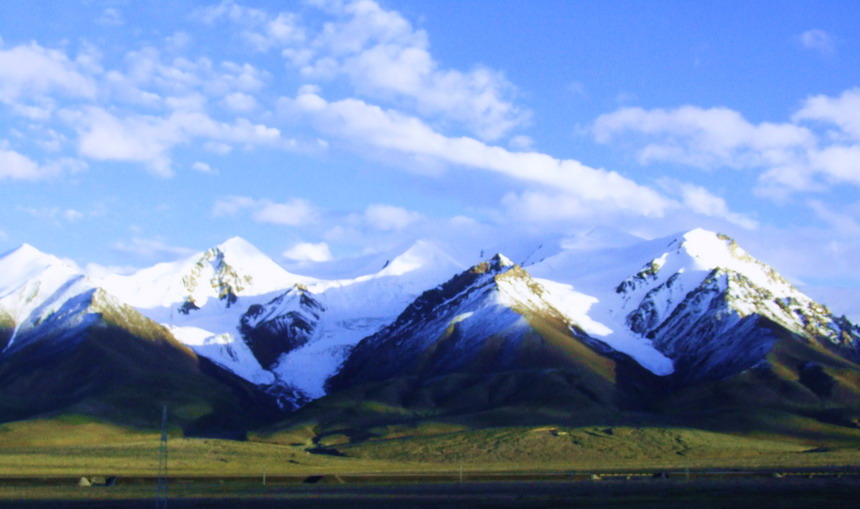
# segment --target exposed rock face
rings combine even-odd
[[[241,318],[239,329],[246,343],[262,366],[268,369],[275,365],[281,356],[306,344],[313,335],[317,324],[325,308],[311,296],[305,287],[298,284],[264,305],[258,304],[251,305]]]
[[[672,359],[680,382],[718,379],[738,373],[763,361],[781,330],[809,341],[816,342],[853,360],[860,360],[860,329],[843,318],[834,317],[827,308],[813,301],[791,285],[773,269],[748,255],[726,236],[717,236],[708,254],[719,260],[720,264],[706,272],[700,265],[708,266],[700,260],[706,257],[692,240],[678,241],[673,250],[650,262],[639,272],[622,282],[616,289],[627,309],[626,322],[631,331],[651,340],[656,348]]]
[[[447,282],[421,295],[391,324],[376,334],[361,341],[353,350],[336,375],[329,379],[326,386],[332,391],[363,383],[405,376],[418,376],[424,379],[456,373],[492,373],[525,369],[580,369],[584,363],[594,361],[602,375],[608,379],[613,377],[611,361],[586,346],[578,328],[542,297],[543,288],[523,269],[498,254],[492,259],[457,275]]]
[[[236,303],[239,295],[254,279],[249,275],[240,275],[237,270],[225,261],[225,253],[218,247],[213,247],[205,252],[201,258],[196,262],[190,273],[182,278],[182,284],[190,294],[179,310],[187,315],[190,310],[197,309],[193,296],[198,289],[202,279],[211,271],[208,281],[209,286],[215,291],[218,299],[224,301],[228,307]]]

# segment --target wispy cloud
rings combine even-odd
[[[216,174],[219,172],[208,164],[203,162],[198,161],[192,164],[192,169],[201,173],[210,174]]]
[[[125,255],[130,255],[143,260],[169,259],[183,256],[187,256],[196,252],[192,249],[170,245],[162,237],[153,237],[149,238],[141,237],[135,237],[126,241],[117,241],[112,244],[112,249],[116,252]]]
[[[123,16],[120,10],[116,8],[107,8],[102,11],[100,16],[96,19],[96,23],[103,25],[110,26],[120,26],[124,25],[125,21]]]
[[[73,208],[51,207],[31,207],[19,206],[17,209],[34,217],[50,220],[58,224],[62,222],[70,223],[75,222],[84,218],[85,214]]]
[[[704,216],[725,219],[728,223],[750,230],[758,229],[758,222],[742,214],[737,213],[730,210],[724,198],[717,196],[707,189],[703,187],[687,183],[676,183],[677,189],[681,196],[682,202],[687,208],[696,213]]]
[[[38,164],[26,156],[14,151],[0,148],[0,179],[21,180],[36,180],[44,177],[44,171],[40,168]]]
[[[452,138],[438,133],[418,118],[354,99],[330,102],[308,89],[303,89],[295,99],[283,99],[282,106],[292,112],[305,115],[324,133],[357,143],[417,157],[430,158],[441,163],[492,172],[527,183],[564,191],[565,196],[569,200],[603,210],[607,209],[648,216],[661,216],[670,202],[654,190],[636,183],[615,172],[591,168],[575,160],[561,160],[538,152],[514,152],[467,137]]]
[[[819,29],[812,29],[802,33],[799,38],[801,44],[804,48],[818,52],[824,55],[832,55],[836,50],[836,43],[834,37],[826,31]]]
[[[0,141],[0,180],[6,179],[11,180],[36,181],[49,179],[68,174],[74,174],[83,170],[87,167],[86,163],[77,159],[60,157],[43,164],[35,161],[23,154],[9,148],[7,143]]]
[[[860,89],[850,89],[835,97],[820,95],[809,98],[786,122],[753,124],[736,111],[725,108],[704,109],[696,106],[685,106],[668,110],[661,109],[625,108],[598,117],[592,126],[596,142],[635,148],[640,164],[671,163],[711,170],[720,168],[751,169],[759,172],[760,191],[763,195],[823,191],[838,183],[860,184]]]
[[[301,262],[320,262],[329,261],[333,259],[331,251],[327,243],[323,242],[318,243],[298,242],[282,253],[282,256],[290,260]]]
[[[296,13],[282,12],[274,15],[227,0],[203,12],[203,19],[210,24],[225,19],[242,27],[244,39],[261,52],[277,47],[286,59],[305,79],[326,82],[344,78],[358,96],[397,103],[412,108],[416,113],[431,116],[460,124],[483,140],[496,140],[528,122],[530,113],[512,102],[517,90],[501,72],[480,65],[466,71],[442,67],[429,51],[429,37],[423,30],[417,29],[398,12],[384,8],[370,0],[320,4],[331,18],[319,30],[305,25]]]
[[[384,204],[371,204],[366,208],[363,219],[370,227],[380,230],[399,230],[409,226],[423,218],[421,214],[404,209],[405,208]]]
[[[215,201],[212,211],[213,217],[228,217],[247,213],[255,222],[291,226],[299,226],[317,222],[320,218],[317,210],[309,201],[299,198],[294,198],[285,202],[277,202],[267,199],[256,199],[244,196],[228,196]]]
[[[195,138],[229,144],[276,146],[283,141],[279,129],[255,123],[240,118],[231,124],[216,121],[207,114],[199,111],[175,111],[166,116],[131,114],[120,117],[100,107],[90,107],[80,111],[63,111],[63,118],[78,131],[78,150],[82,156],[97,160],[129,161],[144,163],[156,176],[169,177],[173,175],[170,153],[173,148]]]
[[[11,103],[24,102],[41,98],[54,93],[62,94],[74,97],[95,98],[97,88],[94,79],[82,70],[77,62],[70,59],[64,52],[43,47],[34,42],[5,49],[0,49],[0,102]],[[40,104],[48,104],[44,100]]]

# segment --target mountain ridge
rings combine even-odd
[[[56,340],[55,329],[69,336],[68,349],[106,322],[96,303],[105,305],[114,331],[124,337],[144,338],[157,328],[173,347],[212,366],[209,372],[229,373],[261,398],[276,400],[283,411],[293,411],[317,399],[358,386],[409,380],[413,398],[432,385],[437,400],[452,401],[462,382],[491,391],[485,380],[542,380],[575,390],[579,404],[615,411],[638,399],[653,407],[668,392],[736,380],[750,373],[791,373],[786,383],[815,387],[823,401],[836,401],[823,387],[851,378],[860,355],[860,328],[800,292],[772,268],[750,256],[728,236],[698,229],[642,243],[614,232],[594,232],[596,246],[585,247],[585,239],[532,250],[523,267],[499,254],[469,267],[429,240],[416,242],[372,272],[347,279],[323,279],[289,273],[240,236],[199,253],[123,276],[92,280],[64,261],[25,245],[0,257],[0,367],[32,342]],[[816,349],[825,351],[849,364],[818,363]],[[511,399],[495,398],[498,403],[528,402],[521,391]],[[796,351],[790,365],[774,351]],[[787,342],[809,343],[813,350],[786,347]]]

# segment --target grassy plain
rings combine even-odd
[[[360,441],[307,424],[251,436],[245,441],[184,437],[175,429],[169,441],[170,507],[222,508],[245,507],[381,508],[480,507],[486,508],[613,507],[664,508],[696,506],[702,508],[742,507],[757,504],[773,508],[854,507],[860,488],[860,437],[842,433],[824,441],[818,428],[814,442],[791,436],[729,433],[686,428],[613,426],[520,426],[476,428],[454,422],[422,422],[415,425],[391,425],[369,430],[369,438]],[[160,435],[156,430],[137,430],[77,416],[0,424],[0,507],[27,509],[45,506],[88,509],[101,507],[152,508]],[[118,476],[116,487],[77,487],[81,476]],[[669,472],[670,479],[654,479],[655,472]]]
[[[684,428],[612,426],[563,427],[551,426],[525,426],[473,429],[450,423],[425,423],[415,426],[389,426],[368,440],[352,442],[345,435],[328,434],[320,438],[307,426],[261,435],[252,435],[245,441],[199,438],[172,436],[169,441],[169,466],[171,475],[189,477],[298,477],[327,474],[442,474],[510,472],[517,473],[590,472],[728,469],[819,469],[860,467],[860,436],[811,441],[776,435],[749,435]],[[146,477],[156,474],[160,434],[154,431],[141,431],[78,417],[61,418],[0,424],[0,478],[101,476]]]

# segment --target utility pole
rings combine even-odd
[[[156,509],[167,509],[168,503],[168,453],[167,444],[168,440],[167,427],[167,407],[166,404],[163,408],[161,424],[161,434],[158,461],[158,471],[155,506]]]

